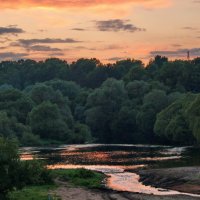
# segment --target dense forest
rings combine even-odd
[[[200,143],[200,58],[187,61],[182,60],[170,61],[165,57],[157,56],[145,66],[142,61],[129,59],[119,61],[113,64],[102,64],[98,59],[80,59],[70,64],[65,61],[53,58],[37,62],[32,60],[4,61],[0,63],[0,134],[5,137],[17,139],[21,145],[40,145],[52,143],[89,143],[93,142],[98,143],[152,143],[185,145],[196,144]]]

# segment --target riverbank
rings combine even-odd
[[[185,196],[181,195],[163,196],[148,195],[131,193],[127,192],[121,192],[113,191],[105,189],[89,189],[85,187],[79,187],[71,185],[69,182],[64,182],[57,180],[55,186],[37,186],[25,188],[23,190],[14,192],[10,195],[10,199],[13,200],[45,200],[48,198],[48,194],[50,194],[53,200],[108,200],[197,200],[200,198],[196,197]]]
[[[22,190],[11,193],[10,198],[12,200],[20,200],[24,199],[29,200],[46,200],[49,194],[55,200],[112,200],[195,200],[200,199],[200,197],[197,197],[185,195],[164,195],[143,194],[131,192],[125,192],[112,190],[105,187],[104,183],[105,177],[102,173],[94,172],[89,170],[81,169],[74,169],[70,170],[53,170],[52,174],[54,177],[55,182],[53,185],[35,186],[25,188]],[[176,172],[178,178],[188,177],[187,180],[194,183],[199,187],[198,182],[199,180],[197,175],[199,168],[181,168],[180,170],[172,168],[174,169],[170,169],[170,173],[166,173],[169,169],[165,170],[161,169],[153,170],[141,170],[140,173],[142,178],[146,177],[143,181],[147,180],[148,175],[152,182],[156,181],[159,182],[159,178],[158,174],[162,174],[166,176],[170,174],[171,177],[175,175]],[[167,188],[165,184],[169,183],[168,179],[163,178],[162,181],[163,183],[161,184],[161,178],[160,180],[160,184],[163,188]],[[173,187],[178,187],[180,184],[180,182],[174,182]],[[188,190],[183,192],[189,192]]]
[[[13,200],[45,200],[48,198],[48,194],[50,194],[53,200],[108,200],[197,200],[200,198],[194,197],[180,195],[166,196],[160,196],[150,195],[138,194],[126,192],[121,192],[113,191],[105,189],[88,189],[84,187],[77,187],[73,186],[67,182],[57,181],[55,186],[37,186],[25,188],[23,190],[14,192],[10,195],[10,199]]]
[[[69,145],[53,148],[30,148],[22,150],[22,154],[26,160],[28,154],[28,159],[32,159],[34,156],[38,159],[45,159],[47,164],[52,163],[46,166],[50,169],[55,170],[62,169],[62,174],[66,175],[66,169],[74,169],[75,171],[79,168],[83,168],[103,173],[107,176],[106,183],[107,188],[127,194],[139,194],[144,198],[148,197],[147,199],[166,197],[170,195],[177,195],[177,199],[182,195],[179,191],[186,193],[199,194],[198,192],[200,183],[198,183],[198,168],[185,168],[184,173],[181,172],[184,168],[173,168],[170,177],[167,168],[165,173],[160,169],[152,171],[147,169],[153,164],[159,163],[165,166],[166,162],[170,166],[178,166],[195,165],[199,166],[199,149],[189,148],[153,146],[145,145]],[[81,173],[79,177],[68,175],[64,178],[64,181],[69,182],[78,183],[82,182],[81,185],[75,185],[71,188],[77,188],[80,186],[88,186],[87,173]],[[185,174],[189,174],[188,179],[183,181]],[[102,186],[100,177],[98,184],[98,188]],[[83,183],[79,178],[84,178]],[[190,196],[186,196],[186,200],[190,198]],[[101,193],[106,191],[101,189]],[[164,190],[157,189],[162,187]],[[114,192],[118,195],[120,192]],[[180,177],[176,177],[178,173]],[[75,177],[76,181],[72,181]],[[93,183],[93,180],[88,182]],[[197,178],[195,181],[193,177]],[[148,186],[152,185],[156,187]],[[108,193],[110,190],[106,190]],[[144,184],[141,183],[142,180]],[[92,187],[95,186],[91,184]]]
[[[60,175],[60,174],[65,176],[59,176],[55,181],[57,188],[52,194],[53,196],[57,196],[64,200],[94,200],[92,199],[99,200],[193,200],[200,199],[200,197],[191,196],[187,195],[163,195],[143,194],[131,192],[126,192],[111,190],[104,187],[102,183],[104,183],[105,175],[104,177],[100,174],[100,176],[96,176],[98,173],[95,175],[96,172],[80,169],[71,171],[78,173],[79,178],[82,179],[84,178],[79,175],[83,173],[82,172],[86,173],[85,179],[89,179],[92,177],[98,180],[98,184],[91,187],[90,182],[92,181],[88,181],[88,184],[82,184],[82,181],[68,181],[68,177],[66,180],[66,174],[69,178],[68,172],[69,174],[70,170],[58,170],[59,173],[55,173]],[[188,193],[199,194],[198,189],[200,186],[200,178],[199,180],[200,167],[184,167],[180,168],[167,169],[147,170],[140,170],[139,174],[143,173],[146,179],[147,181],[147,176],[149,176],[149,181],[153,175],[158,178],[152,178],[152,182],[156,181],[158,185],[153,186],[158,187],[166,188],[178,191],[178,187],[180,187],[183,183],[182,188],[186,189],[181,192]],[[189,187],[185,184],[190,184],[191,187]],[[73,179],[78,177],[73,175]],[[174,181],[172,185],[172,177]],[[171,185],[169,184],[171,179]],[[193,185],[193,191],[191,189]],[[165,179],[163,178],[165,175]],[[163,177],[160,176],[163,175]]]
[[[178,168],[157,169],[138,170],[140,171],[136,172],[140,175],[140,181],[144,183],[142,184],[148,185],[159,188],[163,188],[167,189],[174,190],[186,193],[199,194],[200,194],[200,167],[180,167]]]
[[[104,189],[88,189],[84,187],[75,187],[70,184],[67,182],[56,181],[59,186],[56,190],[51,192],[52,196],[53,195],[59,196],[62,200],[110,200],[196,200],[200,198],[198,197],[193,197],[181,195],[161,196],[149,195],[139,194],[127,192],[121,192]]]

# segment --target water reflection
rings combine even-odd
[[[176,191],[171,190],[167,190],[160,188],[155,188],[150,186],[146,186],[139,182],[140,176],[134,173],[125,172],[125,173],[106,174],[110,176],[110,177],[108,180],[108,187],[111,187],[109,188],[114,189],[120,191],[124,191],[140,193],[146,194],[163,195],[161,196],[168,195],[185,195],[189,196],[200,197],[200,195],[193,194],[183,193]]]
[[[99,145],[70,145],[62,146],[55,148],[22,148],[21,151],[24,155],[23,154],[23,159],[31,159],[31,156],[38,158],[46,159],[48,164],[56,164],[60,163],[71,164],[100,165],[121,165],[123,162],[123,165],[152,165],[153,166],[165,164],[163,166],[168,163],[173,166],[176,166],[179,162],[180,166],[195,165],[200,165],[200,160],[199,155],[200,151],[199,149],[180,147],[177,148],[169,147],[141,145]]]
[[[22,153],[20,157],[21,160],[33,160],[34,158],[32,154],[24,153]]]
[[[180,194],[179,192],[173,191],[167,191],[155,188],[149,186],[145,186],[139,182],[139,176],[134,173],[127,172],[127,170],[134,170],[143,167],[166,167],[200,165],[200,159],[199,157],[200,149],[196,148],[186,147],[153,146],[145,145],[103,145],[99,144],[95,145],[67,145],[54,148],[21,148],[21,160],[30,160],[34,158],[46,160],[48,168],[53,169],[60,169],[83,168],[99,171],[108,175],[107,184],[108,187],[116,190],[160,195],[173,194]]]

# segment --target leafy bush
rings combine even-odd
[[[36,160],[32,160],[34,161],[26,161],[21,163],[21,179],[24,185],[38,185],[49,184],[53,183],[53,182],[50,171],[45,168],[47,167],[44,167],[44,163],[40,161]]]
[[[100,173],[85,169],[71,169],[67,170],[54,170],[53,173],[55,176],[60,178],[76,186],[83,186],[89,188],[102,188],[104,187],[102,183],[105,177],[105,175],[101,173]]]
[[[18,153],[18,150],[16,141],[2,138],[0,138],[0,192],[0,199],[5,199],[8,192],[16,189],[20,189],[28,185],[40,185],[48,183],[52,183],[52,179],[49,172],[44,166],[41,162],[37,161],[25,162],[20,160]]]

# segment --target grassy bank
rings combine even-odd
[[[55,185],[45,185],[43,186],[32,186],[24,188],[24,189],[12,192],[9,195],[9,200],[47,200],[48,198],[49,193],[53,193],[51,192],[57,188],[57,186]],[[53,200],[60,200],[60,198],[55,195],[51,195],[52,199]]]
[[[102,188],[104,187],[102,183],[105,177],[103,174],[84,169],[71,169],[67,170],[52,170],[52,175],[54,179],[58,179],[64,182],[68,182],[68,183],[73,185],[74,186],[80,186],[90,188]],[[48,199],[48,195],[51,194],[52,199],[50,200],[60,200],[60,198],[56,196],[57,195],[53,192],[60,186],[57,184],[53,184],[51,185],[33,186],[29,187],[25,187],[24,189],[12,192],[9,195],[9,200],[46,200]]]
[[[90,170],[82,169],[70,169],[68,170],[53,170],[53,175],[63,181],[65,181],[73,185],[74,186],[81,186],[89,188],[104,188],[103,181],[105,179],[105,175],[101,173],[95,172]]]

